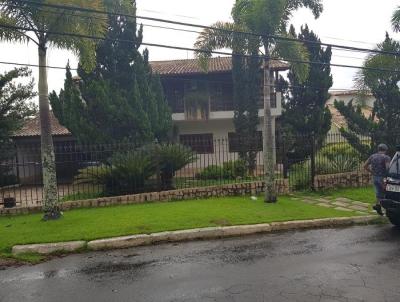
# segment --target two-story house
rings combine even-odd
[[[220,145],[218,141],[226,141],[226,148],[229,153],[235,153],[237,148],[234,142],[235,132],[233,120],[234,112],[232,70],[232,62],[230,57],[217,57],[209,60],[208,73],[199,66],[199,62],[195,59],[164,61],[155,61],[151,62],[152,71],[160,75],[167,100],[173,112],[172,117],[180,142],[191,147],[199,154],[214,154],[219,152]],[[272,89],[271,101],[272,105],[273,126],[275,130],[275,120],[282,114],[282,98],[280,93]],[[271,78],[276,79],[279,72],[289,69],[288,64],[278,61],[272,61]],[[263,95],[261,94],[259,105],[259,131],[260,149],[262,146],[263,99]],[[262,82],[259,88],[262,92]]]

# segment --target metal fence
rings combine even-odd
[[[56,142],[55,149],[56,165],[59,199],[63,201],[132,194],[144,192],[208,186],[254,181],[263,179],[264,165],[261,134],[251,138],[240,138],[231,134],[228,138],[214,139],[210,136],[193,138],[182,136],[180,144],[153,144],[142,147],[130,143],[106,145],[82,145],[75,142]],[[312,189],[315,176],[320,175],[359,171],[365,156],[352,147],[344,137],[338,133],[319,140],[312,136],[303,136],[289,137],[277,136],[274,156],[276,164],[274,173],[277,179],[288,179],[292,190]],[[0,202],[15,199],[18,206],[40,205],[43,199],[42,172],[39,144],[26,144],[18,143],[1,154],[10,154],[0,162]],[[361,139],[366,145],[370,144],[369,137]]]

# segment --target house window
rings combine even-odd
[[[181,144],[182,144],[189,147],[194,151],[197,153],[202,154],[207,154],[214,153],[214,151],[213,134],[195,134],[191,135],[180,135],[180,140]]]
[[[232,84],[226,83],[214,83],[211,88],[211,111],[230,111],[234,110],[233,97],[233,88]]]
[[[262,133],[261,131],[257,131],[255,136],[249,137],[242,137],[237,134],[232,132],[228,133],[229,147],[229,152],[233,153],[238,152],[244,152],[255,151],[259,152],[263,150],[263,146]]]

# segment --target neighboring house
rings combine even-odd
[[[41,157],[40,148],[40,136],[41,132],[40,127],[40,119],[38,115],[32,119],[27,121],[21,129],[16,132],[13,136],[17,151],[16,158],[16,169],[15,173],[21,184],[28,185],[40,184],[42,181]],[[76,171],[76,167],[72,167],[68,159],[71,152],[68,151],[68,146],[75,144],[75,140],[69,130],[60,124],[59,122],[52,112],[50,112],[50,120],[54,144],[56,151],[57,175],[59,182],[67,182],[71,180]],[[64,152],[61,150],[67,150]]]
[[[196,59],[161,61],[155,61],[151,62],[152,71],[160,75],[167,100],[173,112],[172,117],[174,125],[177,130],[177,135],[181,143],[191,146],[199,154],[208,155],[199,160],[214,161],[221,148],[227,149],[228,153],[236,153],[237,147],[233,141],[235,140],[233,91],[232,68],[232,62],[230,57],[217,57],[209,60],[208,72],[204,72]],[[275,130],[275,121],[282,113],[282,94],[273,90],[271,98],[272,102],[272,125]],[[272,61],[271,79],[276,79],[280,71],[288,70],[288,64],[278,61]],[[263,97],[261,93],[259,104],[259,140],[260,152],[262,147]],[[262,82],[259,88],[262,92]],[[216,142],[223,142],[224,146]]]
[[[353,102],[353,106],[362,106],[362,111],[365,117],[371,117],[375,99],[372,94],[369,94],[364,96],[360,96],[356,90],[350,90],[348,91],[340,91],[330,92],[331,96],[326,103],[332,115],[332,125],[329,134],[331,136],[339,135],[341,128],[346,128],[347,124],[346,120],[334,106],[334,100],[341,101],[348,105],[351,100]]]

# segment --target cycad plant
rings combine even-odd
[[[102,0],[83,1],[79,0],[37,0],[33,1],[11,0],[0,0],[0,40],[15,42],[28,42],[36,44],[38,51],[39,73],[38,87],[41,130],[41,145],[44,192],[44,220],[59,218],[61,213],[58,204],[57,183],[54,152],[49,114],[49,107],[47,73],[47,51],[49,47],[72,50],[79,56],[82,67],[88,70],[94,68],[96,40],[78,38],[72,35],[60,35],[60,33],[100,36],[105,35],[107,19],[100,15],[94,13],[82,11],[72,11],[61,6],[69,6],[77,9],[81,8],[88,9],[104,10]]]
[[[320,0],[236,0],[232,12],[233,22],[218,22],[209,29],[205,29],[199,36],[195,45],[198,50],[197,54],[202,64],[206,68],[208,58],[212,55],[213,50],[224,48],[230,48],[233,52],[233,58],[258,55],[263,48],[264,85],[263,89],[264,99],[264,137],[263,141],[265,182],[265,202],[276,202],[274,162],[274,136],[272,128],[271,107],[271,71],[270,64],[271,60],[282,59],[294,62],[292,66],[300,80],[304,80],[308,74],[309,66],[301,62],[308,61],[308,54],[304,46],[300,43],[280,39],[276,37],[293,38],[288,31],[288,24],[293,12],[300,8],[305,7],[310,9],[317,19],[324,8]],[[252,35],[241,33],[249,31]]]
[[[400,32],[400,5],[394,12],[392,16],[392,26],[394,31],[396,32]]]

